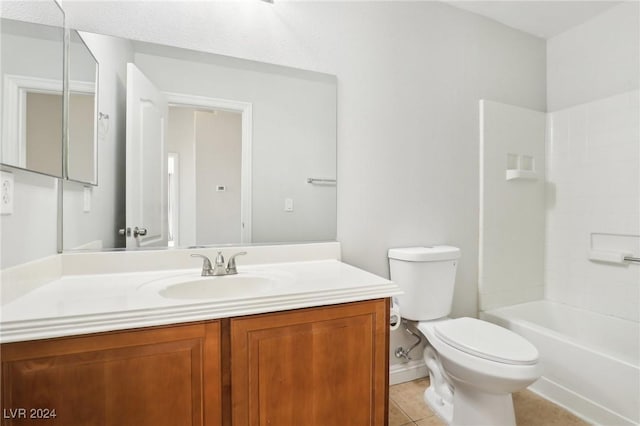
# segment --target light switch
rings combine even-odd
[[[90,212],[91,210],[91,188],[87,187],[83,187],[83,212]]]
[[[2,171],[1,174],[1,191],[0,214],[4,214],[8,215],[13,214],[14,192],[14,178],[12,173]]]
[[[287,212],[293,212],[294,210],[293,203],[293,199],[289,198],[286,198],[285,200],[284,207],[284,211]]]

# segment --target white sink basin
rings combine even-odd
[[[231,299],[241,297],[247,297],[266,292],[276,287],[278,281],[263,276],[238,274],[239,275],[233,275],[214,277],[200,277],[179,282],[167,286],[158,292],[162,296],[166,298],[177,299]]]

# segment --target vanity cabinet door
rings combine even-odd
[[[35,424],[71,426],[75,425],[118,426],[164,425],[179,426],[210,425],[217,426],[221,423],[220,322],[203,323],[83,336],[6,344],[1,346],[2,366],[2,425],[28,425]]]
[[[232,426],[249,426],[266,425],[287,426],[372,425],[381,426],[386,424],[388,405],[388,299],[369,301],[231,319],[231,346]]]

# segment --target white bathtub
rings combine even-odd
[[[539,350],[543,367],[543,377],[529,388],[535,392],[567,408],[589,422],[602,425],[636,425],[640,423],[640,330],[639,323],[611,317],[549,301],[535,301],[486,311],[481,314],[481,318],[511,329],[533,343]]]

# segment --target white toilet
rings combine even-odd
[[[501,426],[516,425],[511,393],[526,387],[541,376],[541,368],[538,362],[538,351],[530,342],[511,331],[491,323],[473,318],[448,319],[451,310],[457,262],[460,257],[460,249],[448,246],[392,248],[388,252],[391,278],[405,293],[397,298],[403,318],[418,321],[417,328],[428,341],[423,356],[428,367],[431,383],[424,396],[427,403],[436,414],[449,424],[457,426]]]

